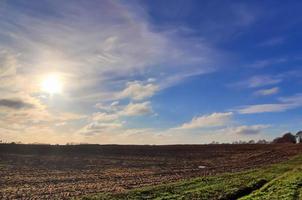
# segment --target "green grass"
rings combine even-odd
[[[302,199],[302,193],[301,195],[302,187],[302,169],[301,167],[297,167],[297,168],[285,173],[281,176],[271,181],[263,187],[260,189],[254,192],[250,195],[243,198],[240,199],[242,200],[265,200],[280,199],[287,200],[298,199]]]
[[[236,173],[229,173],[210,177],[198,178],[190,180],[182,181],[175,183],[162,185],[139,189],[131,190],[127,192],[118,194],[99,194],[94,196],[84,197],[81,199],[89,200],[120,199],[154,199],[158,200],[177,199],[185,200],[198,199],[237,199],[241,197],[245,200],[256,199],[279,199],[294,200],[302,197],[302,156],[298,156],[286,162],[270,166],[265,168]]]

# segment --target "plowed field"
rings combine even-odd
[[[217,145],[181,145],[159,146],[111,145],[86,145],[64,146],[36,145],[17,145],[0,144],[0,199],[68,199],[72,197],[78,197],[89,194],[94,194],[102,192],[119,193],[135,188],[173,182],[190,178],[205,176],[209,176],[226,172],[235,172],[257,168],[286,160],[297,154],[302,153],[302,145],[286,144]]]

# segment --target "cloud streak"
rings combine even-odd
[[[239,87],[244,88],[255,88],[272,85],[275,85],[281,82],[282,82],[282,78],[268,75],[256,75],[258,76],[253,76],[246,80],[231,84],[231,86]]]
[[[180,130],[187,129],[194,129],[201,128],[216,127],[223,126],[229,123],[233,115],[233,113],[232,112],[228,112],[226,113],[213,113],[209,115],[202,115],[204,116],[195,117],[189,122],[185,123],[179,127],[175,128],[176,129]]]
[[[237,109],[237,112],[241,114],[254,114],[258,113],[277,112],[283,112],[288,110],[293,109],[300,107],[302,107],[302,95],[300,94],[295,94],[297,95],[286,97],[282,97],[278,99],[280,101],[277,103],[263,104],[249,105],[241,107]]]
[[[145,115],[153,113],[150,103],[150,102],[146,101],[148,102],[138,103],[131,103],[129,104],[120,111],[119,114],[123,116],[138,116]]]
[[[279,92],[279,88],[278,87],[274,87],[272,88],[259,90],[254,93],[255,95],[262,96],[268,96],[276,94]]]
[[[261,133],[261,130],[262,132],[264,128],[265,129],[269,127],[268,125],[257,125],[247,126],[243,125],[245,126],[239,126],[231,129],[235,134],[244,135],[255,135]]]

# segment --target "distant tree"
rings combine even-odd
[[[255,144],[255,141],[253,140],[251,140],[247,143],[250,144]]]
[[[269,142],[264,139],[260,140],[259,141],[258,139],[257,144],[268,144]]]
[[[282,137],[278,137],[273,140],[273,143],[296,143],[296,139],[294,135],[292,133],[288,132],[289,133],[285,133]]]
[[[251,143],[251,144],[256,142],[253,140],[251,140],[247,142],[247,141],[240,140],[238,141],[233,141],[232,144],[247,144]]]

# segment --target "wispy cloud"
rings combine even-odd
[[[210,102],[212,97],[207,91],[214,91],[219,87],[220,80],[230,82],[229,74],[222,78],[220,73],[213,73],[231,65],[236,66],[236,57],[240,61],[247,52],[237,52],[238,44],[229,55],[221,49],[244,40],[251,35],[251,30],[256,33],[258,25],[257,20],[261,20],[265,10],[252,3],[217,3],[210,1],[202,8],[192,5],[182,15],[190,16],[196,12],[197,24],[190,22],[191,18],[178,17],[179,11],[163,9],[167,22],[162,15],[156,21],[152,18],[163,11],[159,7],[154,14],[145,2],[133,2],[98,0],[70,2],[57,0],[22,2],[5,1],[0,4],[0,94],[0,136],[14,140],[60,143],[73,140],[80,142],[121,143],[151,143],[158,144],[210,142],[212,140],[231,141],[243,138],[259,138],[266,125],[245,125],[235,121],[236,113],[280,112],[300,107],[302,101],[297,97],[280,98],[269,104],[257,104],[240,107],[231,112],[220,111],[213,107],[217,112],[204,115],[198,115],[187,121],[175,125],[175,116],[165,112],[169,107],[170,97],[181,95],[176,88],[167,89],[193,77],[197,84],[189,82],[181,89],[189,91],[203,81],[198,76],[212,73],[214,79],[218,78],[217,85],[209,81],[209,89],[185,98],[195,98],[203,96],[205,100]],[[294,75],[297,80],[300,74],[292,70],[292,75],[269,68],[269,66],[280,65],[292,59],[288,57],[272,58],[257,60],[239,70],[239,75],[244,74],[250,76],[241,78],[232,86],[246,89],[260,96],[276,95],[279,90],[278,83],[286,84],[287,78]],[[59,74],[63,93],[52,95],[47,95],[41,91],[41,82],[50,74]],[[150,118],[155,119],[149,126],[162,119],[169,121],[172,127],[132,128],[145,126]],[[265,41],[257,47],[278,45],[284,42],[281,37]],[[183,114],[183,108],[174,112]],[[233,95],[227,91],[222,96]],[[259,100],[267,100],[268,98],[252,98]],[[193,108],[190,104],[188,112],[192,112]],[[256,56],[258,52],[248,52]],[[225,104],[221,102],[220,109]]]
[[[275,85],[283,81],[283,80],[280,76],[264,75],[255,75],[257,76],[253,76],[246,80],[245,80],[230,84],[231,87],[248,88],[255,88],[272,85]]]
[[[233,113],[232,112],[228,112],[226,113],[213,113],[209,115],[205,115],[197,117],[194,117],[191,121],[180,126],[174,129],[191,129],[202,128],[213,127],[217,127],[225,125],[229,123],[232,117]]]
[[[120,115],[127,116],[137,116],[149,114],[153,113],[150,103],[150,102],[146,101],[148,102],[136,103],[131,103],[127,105],[124,109],[119,112]]]
[[[196,132],[192,129],[187,129],[179,131],[175,129],[160,130],[156,129],[125,129],[115,128],[113,129],[103,128],[97,131],[97,133],[92,131],[90,132],[86,130],[86,133],[95,133],[93,134],[89,134],[89,138],[85,136],[81,141],[92,142],[99,139],[103,143],[110,143],[117,144],[115,143],[128,144],[196,144],[209,143],[213,141],[222,142],[228,142],[228,143],[241,140],[246,141],[253,140],[266,139],[270,140],[271,138],[265,135],[265,130],[269,129],[269,125],[265,125],[257,124],[258,125],[247,126],[249,125],[235,126],[229,127],[212,130],[211,131],[205,130],[200,130]]]
[[[283,80],[282,79],[275,77],[267,75],[262,75],[258,76],[255,76],[251,78],[247,81],[247,86],[251,88],[262,87],[260,86],[274,85],[279,83]]]
[[[117,120],[119,117],[119,115],[118,115],[114,113],[115,114],[110,114],[102,112],[95,112],[97,113],[93,113],[91,117],[92,121],[108,122]]]
[[[116,130],[124,126],[121,118],[154,114],[151,104],[147,99],[155,95],[158,91],[179,83],[189,77],[215,71],[219,63],[223,61],[223,52],[215,48],[206,40],[199,37],[182,35],[178,27],[157,27],[151,23],[146,12],[138,6],[115,1],[82,1],[75,4],[58,1],[44,1],[43,5],[38,2],[31,2],[23,6],[9,2],[1,3],[0,34],[0,83],[1,98],[0,103],[0,123],[7,124],[14,122],[15,127],[27,128],[27,134],[32,130],[35,134],[39,127],[55,137],[56,133],[61,132],[68,133],[82,125],[88,130],[97,129],[94,133],[101,130],[104,125]],[[62,94],[56,95],[51,99],[43,98],[40,87],[43,77],[51,73],[59,73],[64,86]],[[80,125],[68,126],[55,126],[64,123],[81,120]],[[102,109],[97,111],[90,109],[97,102],[98,105],[92,109]],[[37,12],[37,5],[41,6],[42,11]],[[124,100],[123,104],[113,102]],[[80,110],[86,114],[74,113]],[[67,129],[54,130],[63,127]],[[88,121],[84,122],[87,114]]]
[[[254,93],[255,95],[262,96],[267,96],[277,94],[279,91],[280,90],[279,87],[272,87],[274,88],[264,89],[258,90],[255,92]]]
[[[240,126],[232,128],[231,131],[232,131],[236,134],[243,135],[253,135],[258,134],[265,129],[269,127],[269,125],[253,125],[249,126],[243,125],[245,126]]]
[[[58,4],[46,1],[53,15],[39,18],[33,15],[30,9],[24,9],[21,15],[18,9],[8,5],[6,9],[7,16],[14,15],[14,19],[6,20],[5,13],[0,21],[0,26],[8,29],[1,29],[1,34],[8,38],[9,47],[18,57],[18,61],[22,66],[23,76],[57,71],[63,74],[67,83],[64,91],[75,98],[93,97],[95,93],[116,92],[134,77],[141,79],[147,76],[162,80],[178,74],[186,73],[202,69],[204,73],[209,72],[218,65],[216,57],[220,57],[221,53],[210,45],[198,38],[186,38],[179,35],[177,30],[156,31],[148,21],[144,14],[134,13],[130,7],[113,1],[93,2],[83,2],[75,4],[62,3]],[[58,16],[62,16],[59,21]],[[13,24],[8,23],[13,20]],[[163,76],[158,74],[166,74]]]
[[[99,108],[102,112],[96,112],[92,114],[88,119],[87,124],[78,131],[79,133],[87,136],[91,136],[101,134],[105,131],[109,131],[116,132],[116,134],[121,133],[128,129],[124,127],[125,121],[125,117],[145,116],[153,114],[152,105],[151,107],[151,102],[147,101],[143,102],[135,102],[137,103],[130,102],[129,104],[123,105],[119,104],[119,102],[115,101],[109,104],[109,106],[97,104],[97,108]]]
[[[98,116],[78,132],[81,141],[92,141],[102,139],[101,143],[142,144],[188,144],[209,143],[213,141],[224,142],[230,142],[242,140],[247,140],[269,139],[264,135],[264,131],[271,126],[269,125],[262,124],[248,125],[241,125],[234,121],[233,120],[233,113],[229,112],[221,113],[214,113],[198,117],[194,117],[191,121],[175,127],[173,128],[160,129],[154,128],[138,128],[138,129],[126,127],[124,122],[119,117],[120,112],[116,112],[115,115],[110,114],[106,115],[99,113],[95,116]],[[121,111],[126,107],[122,107]]]
[[[241,114],[253,114],[257,113],[276,112],[281,112],[296,108],[301,107],[302,105],[302,95],[300,94],[295,94],[297,95],[287,97],[283,97],[278,99],[279,103],[263,104],[249,105],[238,108],[237,111]]]

